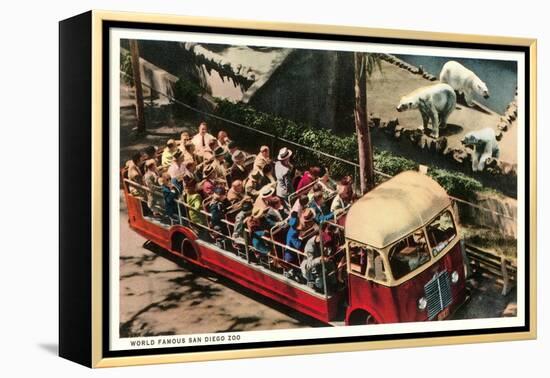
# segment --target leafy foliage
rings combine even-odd
[[[203,93],[203,89],[197,84],[192,81],[188,80],[184,78],[180,77],[173,87],[174,98],[172,101],[173,110],[175,116],[180,117],[185,116],[187,109],[175,101],[179,101],[192,106],[196,107],[198,103],[199,96]]]
[[[130,51],[125,50],[121,49],[120,58],[121,72],[125,73],[121,76],[121,80],[127,85],[134,86],[133,77],[133,70]]]

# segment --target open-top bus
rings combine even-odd
[[[444,189],[426,175],[413,171],[404,172],[384,182],[356,201],[347,209],[313,231],[321,233],[330,230],[333,242],[331,248],[324,248],[321,236],[321,287],[312,287],[282,274],[287,269],[300,269],[299,262],[306,258],[303,251],[285,245],[286,222],[273,227],[263,238],[272,250],[265,258],[254,258],[259,255],[250,242],[246,228],[244,245],[231,237],[236,210],[228,213],[224,221],[231,232],[221,233],[211,227],[209,212],[201,211],[207,220],[206,224],[193,223],[189,216],[190,209],[183,201],[177,200],[177,213],[167,221],[153,216],[147,205],[147,195],[159,196],[158,203],[162,204],[162,194],[125,178],[123,169],[122,186],[128,209],[128,221],[131,228],[139,234],[187,262],[214,272],[277,302],[328,324],[337,325],[354,325],[376,323],[388,323],[446,319],[466,300],[464,257],[459,238],[458,222],[450,199]],[[282,259],[285,250],[294,252],[299,258],[296,265]],[[161,204],[156,211],[164,212]],[[301,192],[311,189],[305,186]],[[303,235],[304,239],[313,235]]]

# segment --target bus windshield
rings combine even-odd
[[[399,241],[391,247],[389,254],[389,262],[394,279],[397,280],[414,271],[429,261],[430,257],[425,235],[423,230],[419,230]]]
[[[432,249],[432,253],[434,257],[436,256],[456,237],[457,233],[450,210],[445,210],[427,226],[427,233],[429,242]]]

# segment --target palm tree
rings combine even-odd
[[[133,80],[135,88],[136,107],[137,127],[137,133],[144,133],[146,129],[145,124],[144,108],[143,93],[139,60],[139,51],[138,44],[136,40],[129,40],[129,45],[130,49],[132,66],[133,76]]]
[[[372,53],[354,52],[354,72],[355,108],[354,112],[357,138],[358,139],[360,188],[363,194],[373,188],[374,184],[374,177],[373,154],[370,132],[368,125],[367,98],[367,81],[376,68],[381,69],[381,62],[379,54]]]

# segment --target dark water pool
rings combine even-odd
[[[484,104],[498,113],[503,113],[509,103],[513,100],[517,84],[517,63],[513,61],[502,61],[482,59],[452,58],[412,55],[395,55],[405,61],[416,66],[422,65],[424,70],[438,77],[444,64],[449,60],[455,60],[474,72],[482,80],[486,83],[491,94],[490,99],[485,99],[476,96],[476,100]]]

